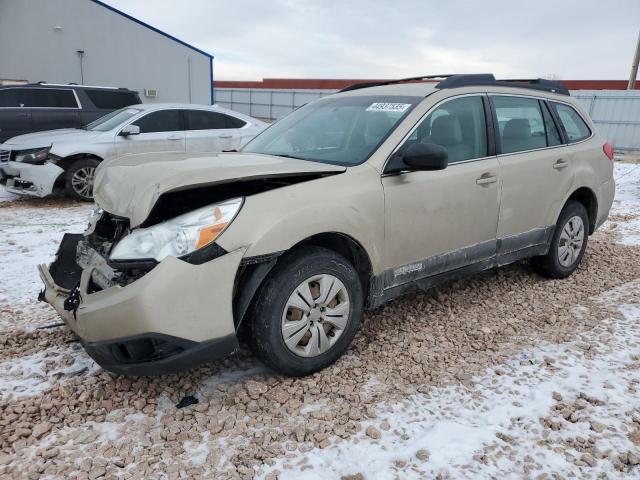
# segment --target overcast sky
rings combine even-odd
[[[507,0],[405,0],[401,1],[351,0],[153,0],[105,0],[109,4],[214,55],[214,78],[220,80],[258,80],[264,77],[329,78],[393,78],[437,73],[493,73],[503,78],[555,77],[565,79],[628,79],[635,46],[640,28],[640,0],[545,0],[529,1]]]

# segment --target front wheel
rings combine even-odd
[[[359,277],[354,267],[345,258],[330,250],[309,245],[283,256],[265,281],[258,294],[251,311],[251,336],[250,343],[255,354],[270,367],[284,374],[292,376],[303,376],[322,369],[336,361],[347,349],[359,327],[363,312],[363,293]]]
[[[78,200],[85,201],[93,201],[93,189],[95,172],[99,164],[98,160],[90,158],[86,158],[74,162],[68,169],[66,173],[66,191],[69,196]]]
[[[586,209],[581,203],[574,201],[569,201],[561,211],[547,255],[533,258],[532,262],[538,273],[547,278],[564,278],[572,274],[579,266],[587,246],[589,226],[589,221]]]

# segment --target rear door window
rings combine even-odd
[[[225,116],[221,113],[201,110],[185,110],[186,130],[211,130],[232,128],[227,123]]]
[[[115,110],[132,105],[138,104],[140,103],[139,99],[135,93],[131,92],[112,90],[94,90],[88,89],[84,91],[96,108],[101,109]]]
[[[586,123],[577,112],[577,111],[568,105],[553,102],[552,104],[559,118],[563,130],[569,143],[574,143],[585,139],[591,137],[591,131]]]
[[[147,133],[166,132],[183,130],[182,119],[182,111],[177,109],[152,112],[137,120],[132,124],[140,127],[140,134]]]
[[[10,88],[8,89],[0,89],[0,107],[8,108],[17,107],[29,107],[29,89],[21,88]]]
[[[542,110],[540,103],[537,99],[513,96],[492,96],[493,103],[498,124],[499,136],[501,147],[501,153],[505,154],[544,148],[548,146]]]
[[[73,91],[69,89],[55,89],[35,88],[31,90],[31,106],[38,108],[79,108]]]

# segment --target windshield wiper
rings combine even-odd
[[[286,158],[288,158],[302,160],[308,160],[308,159],[291,155],[289,154],[272,154],[270,155]]]

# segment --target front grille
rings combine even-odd
[[[10,158],[11,152],[10,150],[0,150],[0,163],[4,163],[8,162]]]

